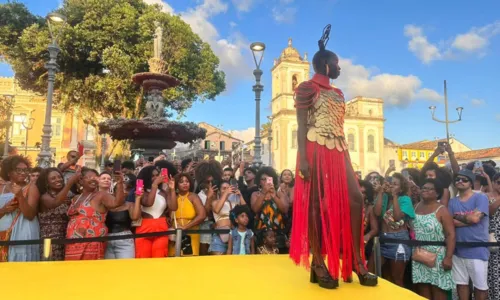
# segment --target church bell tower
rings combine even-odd
[[[294,90],[297,85],[304,81],[309,80],[310,65],[307,59],[307,52],[302,57],[292,43],[291,37],[288,41],[288,47],[283,50],[279,58],[274,60],[274,65],[272,69],[272,98],[271,103],[272,119],[271,123],[273,144],[271,148],[274,167],[280,172],[285,169],[290,169],[295,172],[297,150],[297,126],[296,113],[294,105]]]

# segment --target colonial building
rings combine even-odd
[[[12,96],[13,106],[11,114],[11,125],[9,129],[10,145],[17,148],[17,153],[23,155],[28,156],[35,165],[40,150],[42,130],[45,119],[46,98],[42,95],[23,90],[15,83],[15,79],[11,77],[0,77],[0,101],[8,101],[6,96]],[[65,161],[67,152],[71,150],[76,150],[80,142],[84,147],[84,155],[81,159],[80,164],[90,167],[96,168],[96,152],[100,143],[97,143],[98,138],[96,129],[85,123],[85,121],[77,117],[77,112],[63,112],[54,107],[52,111],[52,116],[51,121],[52,129],[51,148],[54,155],[55,164]]]
[[[457,160],[459,164],[465,164],[477,160],[486,161],[490,160],[494,161],[497,165],[497,167],[500,167],[500,147],[494,147],[496,148],[491,148],[475,150],[467,151],[455,154]]]
[[[292,39],[289,39],[287,48],[283,50],[279,58],[274,60],[274,65],[271,71],[272,75],[271,124],[273,144],[271,148],[273,165],[277,170],[290,169],[294,170],[296,165],[297,147],[297,128],[296,113],[293,96],[295,87],[302,82],[310,79],[310,64],[307,59],[307,53],[302,57],[292,44]],[[359,96],[346,102],[347,108],[344,128],[352,163],[355,170],[365,174],[371,171],[383,172],[388,164],[384,158],[384,124],[383,99],[370,98]]]

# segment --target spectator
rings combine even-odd
[[[78,152],[74,150],[68,152],[66,157],[68,162],[64,163],[60,163],[58,167],[61,172],[63,173],[64,177],[64,183],[68,183],[70,178],[74,175],[79,166],[77,164],[80,157]],[[70,190],[70,197],[72,197],[75,195],[74,190]]]
[[[172,215],[172,222],[175,228],[179,228],[183,230],[196,230],[206,217],[206,212],[200,199],[197,194],[193,193],[194,181],[188,174],[181,173],[176,175],[175,180],[175,189],[177,192],[177,205],[178,209]],[[188,235],[183,235],[181,248],[183,256],[193,255],[194,256],[198,256],[200,251],[200,234],[186,234]],[[169,256],[175,256],[175,244],[169,244]]]
[[[223,173],[222,180],[227,181],[229,182],[231,178],[234,178],[234,170],[230,167],[226,167],[225,169],[224,167]]]
[[[270,167],[261,167],[257,175],[256,180],[259,184],[261,190],[253,193],[251,199],[251,207],[256,216],[256,228],[259,232],[259,245],[262,244],[262,237],[260,233],[266,230],[275,230],[277,235],[277,243],[280,253],[286,253],[286,238],[284,232],[285,225],[283,215],[284,213],[288,212],[289,204],[282,192],[277,192],[276,187],[278,184],[278,177],[275,170]],[[269,177],[272,182],[267,182]]]
[[[288,246],[289,244],[290,237],[292,225],[293,211],[294,189],[295,179],[293,174],[291,170],[286,169],[281,172],[280,178],[280,185],[278,191],[283,193],[289,206],[289,209],[284,216],[285,227],[284,231],[287,243]],[[289,249],[289,246],[285,247]]]
[[[231,186],[229,182],[224,181],[221,185],[221,194],[219,199],[212,202],[212,209],[215,221],[215,229],[231,229],[230,213],[235,206],[240,205],[246,205],[246,204],[239,190],[235,187]],[[221,255],[227,253],[229,234],[213,234],[209,252],[212,255]]]
[[[15,155],[7,158],[2,161],[0,176],[7,182],[0,188],[0,231],[5,231],[11,229],[10,241],[38,239],[40,235],[37,214],[37,206],[36,199],[26,199],[28,190],[27,178],[29,173],[30,163],[27,159],[21,156]],[[19,262],[38,261],[40,257],[39,245],[16,245],[18,246],[2,247],[1,248],[9,251],[5,253],[0,253],[0,261]]]
[[[233,224],[234,228],[230,232],[230,237],[228,241],[227,255],[242,255],[255,254],[255,241],[253,232],[248,227],[248,223],[249,219],[248,215],[249,209],[247,205],[237,205],[231,212],[231,220]]]
[[[276,233],[272,230],[267,230],[263,232],[263,245],[258,247],[257,249],[257,253],[260,254],[271,255],[275,254],[279,254],[279,250],[276,246]]]
[[[446,168],[439,167],[436,163],[432,161],[428,161],[424,166],[421,171],[420,176],[420,182],[424,182],[428,179],[436,179],[445,187],[449,187],[452,183],[452,177]],[[447,207],[450,197],[450,192],[448,188],[445,188],[441,194],[439,199],[440,203]]]
[[[43,170],[40,176],[36,182],[36,186],[31,186],[28,196],[29,199],[33,197],[39,199],[38,212],[38,216],[40,227],[40,237],[43,239],[47,238],[54,239],[64,239],[66,234],[67,227],[69,220],[67,213],[71,200],[70,193],[66,194],[66,197],[58,197],[62,201],[57,201],[57,196],[63,189],[65,185],[63,175],[59,169],[55,168],[51,168]],[[52,244],[51,256],[52,260],[61,261],[65,258],[64,245]],[[43,249],[39,252],[43,255]]]
[[[218,161],[212,160],[210,161],[202,161],[196,165],[195,173],[197,186],[197,194],[202,203],[205,208],[205,214],[206,218],[200,226],[200,230],[207,230],[211,229],[214,223],[212,211],[212,202],[218,198],[218,190],[222,181],[222,169],[221,165]],[[209,255],[209,249],[212,238],[212,234],[200,234],[200,255]]]
[[[447,292],[452,290],[454,286],[451,273],[453,252],[455,248],[455,229],[453,223],[453,219],[449,213],[445,205],[441,204],[438,200],[442,195],[444,190],[440,183],[434,179],[425,179],[424,184],[421,189],[422,201],[418,203],[415,209],[416,215],[413,224],[416,236],[416,240],[423,241],[446,242],[446,247],[442,246],[423,246],[415,250],[415,254],[421,253],[421,251],[426,251],[436,256],[433,267],[424,264],[429,261],[418,261],[418,256],[415,256],[412,265],[412,275],[413,283],[417,285],[417,290],[420,295],[428,299],[437,300],[447,300]]]
[[[121,165],[121,169],[122,173],[126,176],[127,175],[134,175],[135,167],[135,165],[133,161],[123,161]]]
[[[178,207],[175,193],[175,189],[170,189],[163,183],[167,178],[161,176],[160,171],[154,166],[147,166],[142,168],[137,178],[143,180],[144,187],[144,193],[141,201],[142,207],[142,212],[141,214],[142,220],[136,230],[137,234],[141,233],[160,232],[168,230],[167,215],[168,211],[176,211]],[[167,236],[157,236],[149,238],[138,238],[135,242],[135,253],[136,258],[158,258],[167,256],[168,240]],[[174,179],[169,178],[169,182]]]
[[[98,172],[92,169],[83,168],[83,170],[77,169],[77,172],[73,175],[60,193],[56,197],[56,202],[63,202],[70,190],[72,185],[79,181],[82,188],[82,193],[74,197],[68,210],[69,222],[68,224],[66,238],[70,239],[90,237],[99,237],[106,236],[108,231],[105,222],[106,217],[108,210],[118,207],[123,204],[124,199],[122,179],[124,178],[120,175],[117,187],[116,197],[106,192],[98,191]],[[67,244],[65,250],[65,260],[90,260],[103,259],[105,252],[105,242],[86,242],[82,243]]]
[[[368,267],[371,273],[375,273],[374,260],[371,255],[373,247],[373,238],[378,235],[378,224],[377,219],[373,212],[374,200],[374,192],[373,185],[369,182],[360,179],[359,183],[360,187],[360,191],[363,197],[364,209],[364,231],[365,253],[366,260],[368,260]]]
[[[42,168],[38,167],[36,167],[31,169],[29,177],[29,182],[32,183],[36,183],[36,182],[40,175],[42,171]]]
[[[455,179],[455,186],[459,192],[459,196],[451,199],[448,207],[450,212],[454,219],[454,223],[456,228],[456,238],[457,242],[488,242],[489,234],[488,230],[489,216],[488,198],[485,194],[479,193],[474,193],[472,189],[475,179],[475,174],[469,170],[462,170],[457,175]],[[469,300],[469,279],[471,279],[474,287],[474,295],[476,300],[486,299],[488,295],[488,284],[487,280],[488,268],[489,251],[487,247],[456,247],[453,259],[453,264],[452,273],[453,279],[457,286],[457,290],[460,300]]]
[[[493,234],[496,240],[500,242],[500,209],[499,211],[500,203],[500,173],[493,176],[493,192],[488,194],[489,202],[489,212],[490,218],[489,229],[490,235]],[[497,299],[500,294],[500,253],[497,249],[497,251],[491,252],[489,260],[488,278],[489,294],[489,299]]]
[[[408,181],[399,173],[394,173],[393,177],[389,178],[391,196],[388,195],[383,192],[383,187],[377,182],[375,182],[375,191],[377,194],[377,199],[373,211],[377,217],[382,219],[381,231],[383,236],[387,238],[402,240],[409,240],[410,238],[408,227],[411,220],[415,219],[415,213],[411,199],[407,195],[409,187]],[[389,265],[389,272],[384,274],[383,277],[402,287],[404,286],[403,281],[406,267],[411,257],[411,249],[408,245],[400,244],[386,243],[381,245],[382,262],[381,260],[382,268],[387,262]]]
[[[108,160],[109,161],[106,161],[104,165],[104,169],[103,172],[106,172],[110,174],[113,174],[114,170],[114,163]]]

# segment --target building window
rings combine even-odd
[[[62,125],[62,118],[60,117],[52,117],[51,119],[52,131],[52,135],[55,137],[60,137],[62,133],[62,129],[61,131]]]
[[[412,151],[411,154],[412,161],[413,160],[417,158],[417,156],[416,151]]]
[[[210,140],[205,140],[204,143],[204,149],[206,150],[210,150]]]
[[[291,143],[292,149],[297,149],[297,130],[292,130],[292,139]]]
[[[293,93],[298,84],[297,75],[293,75],[292,78],[292,90],[291,92]]]
[[[225,141],[220,141],[219,144],[219,150],[224,151],[225,151]]]
[[[13,120],[11,133],[11,137],[15,137],[24,136],[25,134],[25,127],[24,129],[23,123],[26,119],[26,115],[25,114],[22,114],[18,115],[14,115]]]
[[[408,159],[408,151],[404,150],[403,152],[402,150],[402,158],[404,159]]]
[[[421,159],[425,159],[426,158],[425,153],[426,152],[420,152],[420,157]]]
[[[369,134],[368,137],[368,152],[375,152],[375,138],[373,134]]]
[[[353,133],[349,133],[347,137],[347,139],[349,151],[356,151],[355,148],[356,150],[355,143],[355,135]]]

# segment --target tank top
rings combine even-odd
[[[109,211],[106,219],[106,225],[108,228],[108,232],[111,233],[117,233],[129,230],[131,229],[131,223],[132,221],[130,217],[129,212],[128,210],[122,210],[124,211],[120,211],[112,212],[114,211]]]
[[[150,215],[155,219],[157,219],[161,217],[165,211],[167,207],[166,199],[161,195],[159,191],[157,191],[153,205],[150,207],[142,206],[142,212],[146,213]]]

